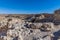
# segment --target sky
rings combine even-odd
[[[46,13],[53,13],[54,11],[55,10],[60,9],[60,0],[0,0],[0,14],[5,14],[3,13],[8,14],[33,14]]]

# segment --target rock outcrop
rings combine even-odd
[[[12,14],[11,15],[9,14],[9,15],[0,15],[0,40],[55,40],[56,39],[56,40],[60,40],[60,35],[59,34],[60,32],[59,30],[60,30],[60,23],[59,22],[60,22],[60,20],[59,20],[60,18],[59,17],[60,17],[59,13],[60,11],[55,11],[55,14],[17,15],[17,14],[16,15],[15,14]],[[56,15],[59,15],[59,16],[56,16]],[[59,18],[57,19],[57,18]],[[55,24],[55,23],[57,23]],[[57,25],[56,25],[57,24]]]

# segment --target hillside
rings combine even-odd
[[[53,14],[44,13],[40,14],[0,14],[0,40],[60,40],[60,10],[56,10]]]

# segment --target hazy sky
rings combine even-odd
[[[36,13],[42,13],[47,12],[45,13],[49,12],[47,13],[53,13],[53,11],[60,8],[60,0],[0,0],[0,13],[15,13],[19,14],[20,12],[20,14],[25,13],[25,14],[30,13],[28,14],[33,13],[33,14]]]

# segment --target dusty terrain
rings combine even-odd
[[[60,17],[59,19],[60,15],[60,10],[57,10],[53,13],[55,14],[50,14],[46,13],[42,14],[0,14],[0,40],[60,40]]]

